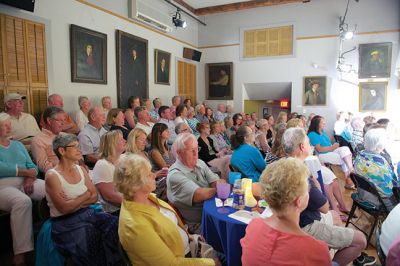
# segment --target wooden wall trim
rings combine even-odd
[[[183,0],[175,0],[173,1],[187,9],[188,10],[192,13],[195,14],[196,11],[197,10],[188,4]]]

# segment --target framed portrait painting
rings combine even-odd
[[[74,82],[88,83],[107,84],[107,35],[102,33],[78,26],[72,24],[70,27],[70,40],[71,72],[71,81]]]
[[[167,52],[161,50],[155,49],[154,52],[154,63],[155,83],[158,84],[170,85],[170,70],[171,54]]]
[[[303,96],[303,105],[306,106],[326,106],[327,104],[327,77],[325,76],[310,76],[308,77],[304,77]]]
[[[123,108],[128,107],[128,98],[131,96],[138,96],[141,98],[148,98],[148,41],[144,39],[119,30],[117,30],[116,33],[117,80],[118,107]]]
[[[359,44],[359,79],[378,78],[390,78],[391,68],[392,46],[392,42],[387,42],[383,43],[379,43]]]
[[[359,85],[359,112],[375,112],[386,111],[387,93],[387,88],[388,82],[360,82]]]
[[[225,63],[212,63],[206,64],[205,75],[206,73],[206,95],[208,100],[233,100],[233,62],[227,62]]]

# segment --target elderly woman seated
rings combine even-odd
[[[74,163],[82,159],[77,137],[74,135],[59,135],[53,141],[53,148],[55,153],[60,160],[58,165],[46,173],[46,196],[50,210],[50,215],[52,218],[52,226],[51,233],[54,244],[58,251],[62,254],[71,257],[72,261],[77,265],[118,265],[121,261],[118,251],[118,239],[117,228],[118,218],[109,214],[97,211],[89,206],[97,201],[97,193],[95,188],[90,180],[87,171]]]
[[[307,168],[300,159],[288,158],[277,161],[268,166],[260,178],[261,192],[262,197],[268,202],[273,214],[270,218],[254,218],[247,227],[245,237],[241,240],[242,250],[242,262],[243,266],[262,265],[331,265],[330,257],[327,245],[323,242],[315,239],[311,236],[302,231],[299,225],[300,213],[308,206],[308,180],[309,172]]]
[[[373,183],[374,183],[383,200],[386,207],[390,210],[398,203],[393,198],[392,189],[394,185],[397,185],[397,178],[386,159],[381,154],[386,145],[387,137],[385,129],[381,128],[377,128],[368,130],[364,137],[364,145],[365,149],[358,154],[355,160],[355,172],[369,179]],[[365,200],[371,202],[372,204],[379,205],[379,201],[373,195],[366,193],[362,193]]]
[[[94,167],[92,173],[93,182],[99,192],[99,199],[103,209],[106,212],[118,214],[122,200],[122,196],[115,188],[113,182],[113,178],[115,167],[114,165],[117,163],[121,155],[125,150],[126,146],[126,142],[123,137],[123,133],[119,130],[114,130],[108,132],[101,137],[99,152],[100,153],[99,158]],[[111,109],[110,113],[114,109]]]
[[[21,142],[10,140],[11,134],[11,123],[10,116],[5,113],[0,113],[0,210],[11,212],[10,220],[13,243],[14,256],[13,261],[13,265],[24,265],[24,253],[34,250],[32,223],[32,205],[31,198],[35,200],[40,200],[45,196],[44,181],[36,179],[38,171],[35,165],[32,161],[25,147]]]
[[[308,136],[310,140],[311,145],[314,146],[319,155],[318,156],[322,164],[323,163],[327,163],[335,165],[340,165],[345,175],[346,179],[345,189],[354,189],[354,185],[350,179],[349,174],[353,171],[352,156],[350,149],[346,146],[340,147],[338,143],[331,144],[330,140],[324,131],[325,127],[325,119],[319,115],[315,115],[311,121],[308,131]]]
[[[148,160],[139,155],[133,154],[128,154],[122,156],[116,167],[114,181],[118,190],[122,193],[124,198],[121,207],[119,225],[119,231],[120,241],[132,264],[137,265],[219,265],[218,259],[187,258],[187,254],[190,254],[189,241],[189,237],[182,222],[179,217],[171,207],[165,202],[158,199],[155,195],[150,193],[156,188],[155,175],[151,171],[151,166]]]

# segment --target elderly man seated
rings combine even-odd
[[[34,249],[32,221],[32,204],[31,199],[40,200],[45,196],[44,180],[36,179],[37,170],[28,153],[24,146],[18,141],[10,140],[12,129],[10,116],[5,113],[0,113],[0,210],[6,211],[11,213],[10,219],[14,254],[13,265],[24,265],[24,254]]]
[[[79,129],[78,127],[70,116],[66,113],[64,113],[65,118],[64,121],[63,125],[62,132],[73,134],[77,134],[79,133]],[[54,106],[62,109],[64,106],[64,102],[62,97],[58,94],[52,94],[48,96],[48,107]],[[44,127],[46,122],[43,118],[43,114],[42,114],[40,122],[40,126],[43,128]]]
[[[98,151],[99,149],[101,136],[107,132],[103,127],[105,121],[104,112],[102,107],[94,107],[89,110],[88,115],[89,122],[78,135],[79,142],[81,149],[82,154],[84,157],[85,162],[89,167],[93,166],[97,161],[99,157]]]
[[[137,118],[137,123],[135,128],[140,128],[144,130],[148,136],[151,135],[151,131],[154,125],[154,123],[150,122],[150,116],[148,110],[144,107],[136,107],[134,111],[134,113]]]
[[[167,180],[167,193],[168,199],[181,213],[187,225],[190,233],[200,233],[200,227],[203,203],[204,201],[213,197],[216,193],[216,183],[220,180],[218,176],[212,172],[204,162],[198,159],[198,146],[196,138],[191,133],[180,133],[177,137],[173,145],[177,155],[177,160],[169,169]]]
[[[330,212],[328,202],[326,198],[322,193],[318,182],[315,178],[311,177],[309,182],[310,186],[309,199],[308,205],[304,211],[300,214],[300,226],[302,230],[317,239],[326,242],[330,248],[338,249],[333,260],[340,265],[347,265],[352,262],[355,265],[371,265],[377,260],[373,257],[361,252],[367,245],[365,236],[360,231],[349,228],[341,227],[341,223],[337,216],[336,212]],[[310,142],[304,130],[300,128],[289,128],[285,133],[283,137],[283,147],[288,156],[298,158],[303,160],[309,156],[310,152]]]
[[[24,100],[26,97],[21,95],[17,93],[9,93],[4,97],[5,111],[10,117],[12,131],[11,132],[11,136],[14,140],[18,140],[26,145],[30,145],[33,137],[40,133],[40,130],[35,119],[32,115],[23,112],[24,108]]]
[[[174,119],[173,118],[170,107],[166,106],[160,106],[158,109],[158,113],[160,118],[159,123],[162,123],[168,126],[168,128],[170,135],[168,141],[168,145],[172,145],[172,144],[176,138],[175,127]]]
[[[59,161],[55,153],[54,153],[52,144],[55,137],[62,131],[65,119],[65,115],[64,111],[60,108],[55,106],[51,106],[46,108],[43,114],[43,119],[44,123],[41,131],[38,135],[33,138],[31,147],[32,153],[33,158],[41,172],[46,173],[50,169],[56,166]]]

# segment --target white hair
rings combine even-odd
[[[197,140],[195,136],[193,134],[189,133],[182,133],[178,135],[174,142],[172,147],[171,150],[173,150],[175,155],[178,155],[178,151],[186,149],[187,142],[190,141],[197,142]]]
[[[285,153],[289,155],[293,154],[299,146],[300,144],[304,143],[307,136],[303,128],[294,127],[296,128],[287,128],[283,135],[281,143]]]
[[[366,151],[379,153],[385,148],[387,140],[387,134],[385,129],[383,128],[376,128],[368,130],[364,137],[364,146]]]

